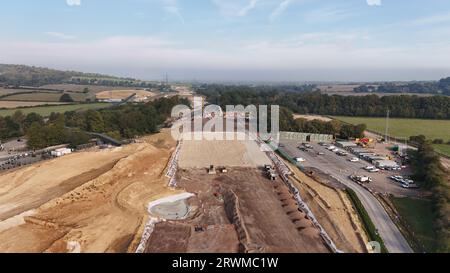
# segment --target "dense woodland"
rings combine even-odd
[[[176,105],[181,104],[190,105],[187,100],[176,97],[168,98],[164,98],[145,104],[129,104],[101,110],[89,110],[80,112],[52,113],[46,121],[40,114],[32,113],[25,115],[21,111],[16,111],[13,116],[0,117],[0,136],[1,140],[6,140],[10,138],[26,135],[28,140],[28,144],[31,149],[38,149],[50,146],[69,143],[72,147],[89,142],[90,137],[84,132],[104,133],[114,138],[120,139],[125,138],[131,138],[142,135],[157,132],[160,126],[170,116],[172,108]]]
[[[361,93],[373,92],[384,93],[411,93],[434,94],[441,94],[450,96],[450,77],[441,80],[437,82],[415,82],[402,84],[388,83],[384,83],[376,86],[374,85],[363,85],[358,87],[354,89],[354,92]]]
[[[431,143],[427,141],[423,136],[421,140],[416,139],[419,143],[419,147],[417,151],[409,151],[412,155],[412,164],[415,171],[415,177],[417,181],[421,181],[421,185],[426,189],[431,190],[433,194],[434,211],[436,215],[435,227],[437,235],[438,248],[437,251],[448,253],[450,250],[450,190],[447,170],[442,165],[440,161],[440,157],[434,152]]]
[[[278,105],[285,107],[298,114],[316,114],[325,115],[381,117],[385,116],[389,109],[391,117],[410,118],[450,119],[450,97],[446,96],[441,96],[421,97],[408,95],[390,96],[381,97],[376,95],[358,96],[345,96],[321,94],[320,92],[291,92],[275,87],[260,87],[238,86],[216,85],[202,85],[195,88],[199,94],[205,95],[210,103],[217,104],[223,107],[227,105],[236,105],[240,104],[245,105],[253,104]]]

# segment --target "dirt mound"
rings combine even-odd
[[[25,217],[25,223],[0,232],[0,252],[67,252],[69,244],[79,245],[81,252],[125,252],[129,249],[133,250],[133,244],[140,235],[143,220],[148,202],[173,194],[178,192],[167,187],[168,180],[164,175],[164,170],[171,154],[174,149],[174,143],[167,132],[156,135],[149,139],[142,139],[141,143],[129,145],[122,148],[97,152],[78,153],[41,164],[38,169],[34,166],[12,174],[14,178],[13,182],[19,185],[35,186],[33,187],[22,187],[22,195],[11,195],[12,190],[8,191],[7,196],[11,196],[11,200],[33,203],[31,199],[24,199],[23,196],[34,196],[37,190],[44,189],[38,196],[46,196],[45,188],[51,185],[58,185],[70,178],[75,178],[86,164],[94,172],[103,166],[98,163],[118,159],[110,169],[72,189],[62,192],[55,198],[42,204],[31,217]],[[150,143],[163,139],[165,146],[171,148],[157,148]],[[27,180],[27,177],[35,177],[39,179]],[[38,178],[47,173],[46,179]]]

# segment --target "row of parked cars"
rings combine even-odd
[[[335,153],[340,156],[347,156],[348,154],[348,152],[341,150],[335,146],[331,145],[332,144],[323,143],[319,143],[320,145],[324,147],[328,150]]]
[[[388,177],[390,178],[390,179],[401,184],[401,187],[406,188],[418,188],[418,187],[413,180],[406,178],[402,176],[396,175]]]

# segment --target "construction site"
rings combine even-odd
[[[366,244],[368,240],[357,215],[343,190],[330,188],[306,176],[293,166],[286,163],[273,152],[263,152],[260,146],[262,142],[247,138],[247,140],[181,140],[169,166],[170,185],[190,194],[179,198],[175,196],[170,200],[161,200],[156,207],[149,205],[150,220],[147,226],[147,231],[138,251],[147,253],[176,252],[188,253],[209,252],[244,253],[272,253],[276,252],[313,253],[367,252]],[[332,197],[332,202],[324,200]]]
[[[161,133],[138,139],[136,143],[109,149],[93,148],[7,172],[0,179],[0,252],[70,252],[205,253],[263,253],[274,252],[317,253],[366,252],[367,238],[352,204],[342,190],[329,187],[307,176],[272,152],[263,152],[261,148],[262,142],[257,139],[233,140],[173,140],[168,130],[164,129]]]

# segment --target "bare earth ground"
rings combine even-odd
[[[293,180],[299,190],[302,197],[308,205],[319,222],[327,232],[330,237],[339,249],[345,252],[354,253],[367,252],[366,244],[368,239],[363,228],[358,215],[354,209],[351,202],[346,194],[343,190],[334,188],[323,184],[306,175],[294,166],[289,165],[294,174]]]
[[[99,99],[125,99],[134,94],[138,94],[136,96],[139,98],[152,97],[156,95],[152,92],[140,90],[112,90],[110,91],[103,91],[99,93],[96,94],[96,98]]]
[[[29,167],[4,175],[0,179],[0,194],[1,214],[0,231],[0,252],[68,252],[67,243],[73,241],[80,244],[81,252],[125,252],[133,249],[141,229],[148,202],[178,192],[167,188],[167,179],[163,173],[175,144],[166,132],[143,139],[142,143],[134,144],[110,151],[81,152]],[[26,216],[18,219],[17,215],[28,210],[33,210]]]
[[[305,214],[299,211],[295,201],[281,180],[271,181],[265,177],[261,169],[253,168],[236,168],[229,169],[227,174],[208,175],[206,169],[185,169],[178,172],[178,186],[189,192],[197,194],[191,200],[200,208],[196,216],[189,220],[181,221],[170,221],[157,224],[147,245],[146,252],[311,252],[329,252],[319,235],[319,231],[313,227],[311,221],[305,218]],[[204,227],[204,231],[195,231],[194,226]]]
[[[293,117],[294,119],[298,119],[301,118],[305,119],[309,121],[316,120],[324,121],[327,122],[333,120],[331,119],[323,116],[317,115],[306,115],[294,114]]]
[[[250,140],[246,141],[234,140],[235,141],[225,140],[197,141],[196,140],[184,140],[181,151],[179,164],[181,168],[203,168],[211,166],[209,165],[220,166],[233,166],[256,167],[271,163],[269,159],[262,153],[256,142]]]

